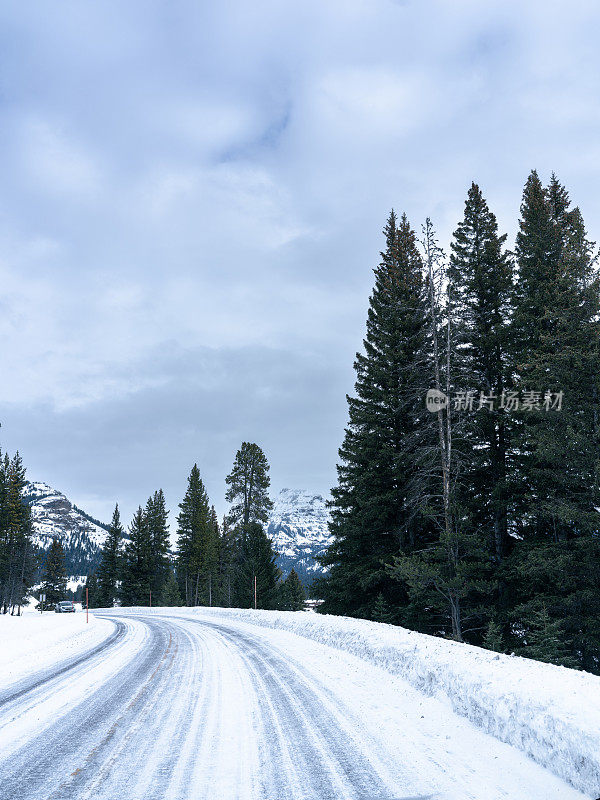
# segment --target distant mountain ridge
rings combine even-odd
[[[304,490],[284,488],[276,497],[266,530],[278,554],[278,564],[286,576],[293,567],[305,585],[309,586],[316,576],[323,574],[323,570],[314,559],[325,551],[331,542],[328,525],[330,517],[325,498],[320,494],[314,494]]]
[[[324,572],[314,559],[327,548],[331,541],[328,526],[330,516],[324,496],[303,490],[285,488],[275,497],[273,509],[266,529],[278,554],[278,563],[285,577],[293,567],[305,585],[309,586],[313,579]],[[35,544],[43,550],[48,549],[54,536],[59,538],[65,550],[67,571],[69,575],[83,576],[93,571],[99,564],[101,548],[108,530],[107,525],[92,517],[74,504],[62,493],[43,482],[29,482],[25,488],[24,499],[31,507]]]
[[[43,482],[28,482],[24,491],[24,499],[31,507],[34,536],[34,543],[43,550],[49,549],[53,537],[59,538],[65,550],[66,567],[68,575],[86,575],[95,569],[99,562],[101,546],[106,536],[107,526],[91,517],[73,504],[65,495]]]

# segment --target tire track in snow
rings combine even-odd
[[[262,713],[263,775],[270,775],[270,779],[264,782],[263,793],[265,798],[286,797],[326,800],[336,800],[340,797],[359,800],[391,800],[393,790],[390,785],[409,785],[409,778],[400,766],[387,764],[388,780],[384,780],[371,758],[364,755],[365,743],[362,751],[341,726],[339,716],[333,713],[327,701],[328,691],[311,680],[312,686],[292,666],[265,643],[217,624],[207,623],[233,646],[240,651],[252,679]]]
[[[194,625],[189,627],[188,620],[172,619],[182,627],[194,646],[194,662],[187,679],[197,686],[196,703],[188,710],[187,725],[184,729],[185,736],[180,735],[163,759],[161,765],[152,772],[148,770],[146,780],[136,786],[131,798],[159,798],[163,800],[202,800],[206,798],[234,798],[254,800],[258,768],[253,721],[249,711],[249,702],[252,698],[252,687],[239,657],[224,645],[213,632]]]
[[[122,758],[128,762],[128,771],[133,774],[140,766],[141,759],[139,749],[135,754],[136,758],[132,760],[132,752],[129,746],[137,734],[138,740],[144,741],[142,726],[152,715],[154,724],[161,720],[158,712],[158,701],[161,697],[159,688],[153,683],[160,669],[167,671],[172,667],[177,653],[177,647],[173,647],[173,637],[169,634],[169,641],[162,657],[151,674],[114,722],[103,738],[87,755],[82,765],[71,774],[71,779],[64,782],[49,800],[62,800],[74,796],[85,800],[98,795],[100,789]]]
[[[80,702],[40,733],[34,736],[23,746],[0,764],[0,800],[36,800],[49,798],[67,778],[76,776],[88,753],[107,735],[120,711],[130,703],[162,657],[166,646],[164,626],[159,624],[146,625],[148,634],[141,647],[130,661],[84,700]],[[61,688],[68,692],[68,682],[64,675],[62,684],[52,689],[59,697]],[[10,724],[3,735],[10,736]],[[66,795],[70,799],[78,795]]]
[[[53,677],[21,699],[36,697],[47,712],[49,686],[61,702],[61,716],[6,759],[0,742],[0,800],[226,800],[402,800],[481,799],[466,771],[483,766],[475,751],[460,775],[447,774],[444,744],[432,740],[431,756],[441,759],[437,774],[447,793],[426,795],[413,788],[430,786],[428,771],[435,760],[421,760],[419,772],[405,755],[412,751],[391,747],[374,729],[369,736],[358,715],[376,704],[377,689],[366,691],[362,706],[337,688],[346,686],[344,658],[328,672],[320,667],[327,661],[327,654],[305,654],[290,645],[294,658],[264,638],[233,625],[174,614],[117,611],[101,614],[127,626],[129,647],[109,649],[118,665],[109,674],[101,656],[93,660],[89,683],[69,698],[70,679],[86,668],[83,664],[66,673],[60,665]],[[539,800],[578,800],[566,785],[543,775],[539,785],[554,787]],[[525,795],[529,779],[534,787],[538,778],[525,765],[523,790],[517,785],[516,800],[538,800],[535,792]],[[417,719],[405,730],[402,714],[396,716],[393,731],[403,739],[420,730]],[[501,775],[488,791],[493,800],[508,798]]]
[[[97,658],[106,658],[112,649],[120,644],[126,632],[126,626],[122,621],[112,621],[116,628],[103,642],[87,651],[63,663],[57,668],[41,671],[23,681],[18,681],[0,694],[0,714],[5,714],[9,704],[19,701],[21,707],[27,696],[42,688],[48,691],[50,682],[59,681],[64,676],[82,666],[89,670],[93,665],[93,660]]]

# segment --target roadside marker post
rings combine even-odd
[[[256,611],[257,607],[257,578],[255,574],[254,579],[254,608]]]
[[[86,589],[86,624],[89,623],[89,590],[87,586]]]

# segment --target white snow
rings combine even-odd
[[[86,575],[73,575],[68,577],[66,590],[75,592],[79,586],[85,586],[87,579]]]
[[[21,616],[0,615],[0,688],[40,670],[53,665],[57,662],[84,652],[98,644],[111,634],[114,629],[112,622],[89,615],[88,624],[85,613],[65,614],[29,612]]]
[[[234,620],[258,626],[291,632],[297,635],[352,654],[401,678],[427,696],[432,696],[449,704],[453,711],[489,734],[520,749],[537,762],[582,791],[597,797],[600,793],[600,677],[523,658],[496,654],[483,649],[414,632],[393,626],[363,620],[303,613],[201,608],[194,611],[202,617]]]
[[[321,494],[312,494],[305,490],[284,488],[277,496],[268,521],[267,532],[273,542],[275,550],[283,556],[302,563],[308,571],[315,571],[319,565],[314,563],[314,556],[322,552],[330,542],[331,538],[328,527],[329,515],[325,500]]]
[[[82,514],[76,510],[70,500],[62,493],[45,483],[37,481],[28,483],[25,490],[25,497],[31,504],[31,509],[35,543],[44,548],[48,548],[53,537],[59,537],[64,547],[75,546],[86,548],[102,546],[107,534],[104,529],[87,519]]]
[[[599,787],[586,759],[598,752],[598,678],[494,654],[381,624],[301,613],[244,611],[227,609],[110,609],[104,611],[127,626],[126,636],[93,660],[50,681],[6,711],[0,722],[0,775],[27,800],[50,795],[100,798],[161,796],[173,800],[231,800],[333,797],[429,797],[443,800],[586,800],[580,789],[597,798]],[[5,627],[15,662],[28,667],[28,656],[41,647],[54,646],[57,664],[64,660],[69,626],[80,627],[85,615],[46,615],[10,621]],[[526,713],[539,720],[537,761],[549,761],[546,749],[565,736],[564,750],[579,750],[580,764],[568,777],[576,789],[497,737],[501,729],[520,732],[523,740],[510,742],[523,750],[535,726]],[[18,758],[40,758],[40,732],[53,757],[23,783]],[[359,789],[375,773],[388,790]],[[81,729],[81,736],[64,749],[65,731]],[[14,632],[22,622],[29,644],[20,644]],[[571,715],[571,728],[557,724],[568,709]],[[483,733],[494,716],[496,729]],[[554,691],[558,703],[554,708],[549,699]],[[0,661],[0,688],[5,681]],[[45,780],[42,793],[35,781]],[[112,625],[95,618],[95,625]]]
[[[74,668],[52,678],[56,670],[103,645],[115,630],[114,622],[89,615],[89,624],[85,613],[61,614],[47,612],[43,614],[30,614],[20,617],[0,616],[0,640],[3,646],[0,652],[0,692],[18,687],[23,680],[50,677],[49,681],[41,685],[16,703],[9,701],[7,708],[1,709],[8,717],[0,715],[0,755],[5,762],[10,762],[11,755],[47,730],[95,692],[136,657],[147,636],[145,626],[133,620],[127,623],[125,634],[106,654],[100,654],[92,661],[84,660]]]

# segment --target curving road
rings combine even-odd
[[[435,700],[425,698],[395,678],[348,655],[280,631],[267,631],[247,625],[173,615],[115,613],[103,614],[115,622],[114,632],[102,645],[0,692],[0,800],[167,800],[346,800],[388,800],[431,797],[446,800],[580,800],[585,797],[513,749],[481,733]]]

